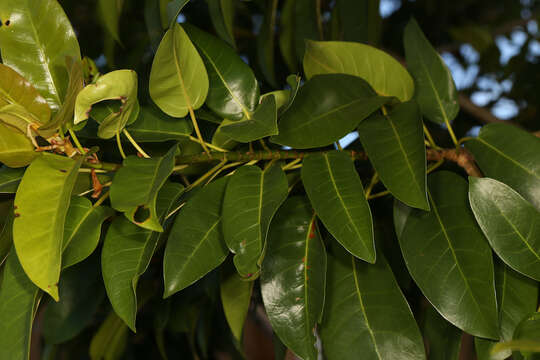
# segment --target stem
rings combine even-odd
[[[68,128],[68,131],[75,144],[77,148],[83,155],[87,153],[86,152],[82,146],[74,131],[70,128]]]
[[[195,114],[191,106],[189,106],[189,112],[192,123],[198,138],[199,142],[203,148],[204,151],[209,154],[210,152],[203,139],[196,119]]]
[[[194,142],[196,142],[200,144],[204,147],[204,145],[214,150],[221,152],[228,152],[228,150],[224,149],[209,143],[207,143],[203,141],[201,143],[201,140],[197,138],[190,136],[189,135],[188,139]]]
[[[265,139],[260,139],[259,141],[262,147],[265,151],[271,151],[271,150],[266,144],[264,140]]]
[[[235,163],[228,164],[222,167],[218,170],[210,177],[206,183],[206,185],[208,184],[214,179],[222,172],[227,169],[244,164],[241,162],[233,162]]]
[[[139,145],[129,133],[126,129],[123,129],[123,134],[127,137],[130,142],[134,147],[142,156],[146,158],[150,158],[150,157]]]
[[[439,167],[444,163],[444,158],[441,158],[441,159],[427,169],[427,174],[429,174],[435,170]]]
[[[379,177],[377,172],[375,172],[374,175],[373,175],[369,185],[368,186],[365,191],[365,195],[368,200],[373,188],[379,181]]]
[[[190,166],[186,164],[184,165],[178,165],[173,167],[173,172],[175,172],[180,171],[189,167]]]
[[[302,159],[295,159],[282,167],[283,170],[285,171],[290,169],[302,161]]]
[[[429,143],[432,148],[437,149],[439,148],[436,144],[433,138],[425,124],[423,124],[423,130],[426,137]]]
[[[223,159],[219,164],[215,166],[206,173],[199,178],[194,182],[185,190],[186,192],[192,189],[197,186],[203,182],[215,172],[217,171],[227,163],[227,159]]]
[[[372,195],[368,197],[368,201],[369,200],[385,196],[390,194],[390,192],[389,190],[385,190],[387,191],[380,192]]]
[[[464,137],[462,138],[458,141],[459,145],[463,144],[463,143],[468,141],[476,139],[473,137]]]
[[[457,149],[458,147],[459,149],[459,143],[451,125],[448,119],[448,118],[445,117],[445,123],[447,127],[448,131],[453,142]]]
[[[110,191],[108,191],[100,197],[93,205],[94,208],[97,208],[99,206],[109,197]]]
[[[123,159],[126,159],[126,156],[122,147],[120,136],[120,134],[118,131],[116,134],[116,138],[117,144],[120,154]]]

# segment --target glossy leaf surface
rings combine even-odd
[[[36,87],[46,100],[53,111],[58,110],[64,99],[68,80],[65,63],[65,55],[80,61],[80,50],[76,35],[62,8],[56,0],[4,0],[0,5],[0,13],[3,21],[10,20],[10,26],[0,27],[0,48],[3,64],[11,67]]]
[[[302,197],[294,197],[287,200],[278,212],[269,233],[268,246],[268,251],[264,260],[261,276],[261,288],[265,309],[273,329],[284,344],[302,359],[317,359],[317,351],[315,347],[315,328],[321,318],[325,299],[326,265],[326,252],[316,224],[316,220],[308,201]]]
[[[132,222],[143,228],[159,232],[163,231],[156,208],[156,201],[158,192],[172,172],[174,165],[174,158],[177,150],[177,146],[173,146],[163,157],[159,157],[147,159],[134,156],[129,156],[124,160],[123,167],[118,170],[113,180],[110,190],[111,206],[119,211],[124,212],[126,217]]]
[[[246,279],[257,278],[260,268],[260,259],[262,258],[270,223],[277,210],[286,198],[288,193],[288,184],[285,174],[280,166],[273,166],[263,171],[256,166],[243,166],[237,170],[230,179],[224,196],[222,225],[224,238],[227,245],[234,254],[234,264],[240,276]]]
[[[384,257],[379,255],[375,265],[356,260],[353,256],[344,253],[337,257],[329,257],[327,295],[322,326],[320,331],[324,353],[329,360],[340,359],[357,359],[360,353],[363,359],[388,360],[392,359],[413,360],[425,359],[424,347],[418,328],[411,311]]]
[[[82,160],[76,161],[71,158],[45,153],[40,156],[28,167],[20,184],[15,199],[15,217],[13,229],[14,243],[16,251],[22,266],[29,277],[36,285],[51,295],[54,299],[58,301],[58,282],[60,275],[62,255],[65,218],[69,207],[71,195]],[[35,207],[35,198],[44,198],[48,200],[46,206]]]
[[[104,242],[101,255],[102,272],[105,285],[110,302],[118,316],[134,331],[137,308],[137,286],[139,278],[146,270],[157,246],[159,238],[159,233],[140,228],[123,217],[119,217],[114,220],[108,230]],[[166,183],[159,192],[157,200],[157,217],[161,223],[183,191],[183,186],[176,183]]]
[[[236,53],[230,46],[221,40],[193,26],[186,25],[185,30],[201,54],[207,69],[210,84],[205,104],[219,116],[233,120],[238,120],[243,118],[250,119],[253,112],[257,105],[259,97],[259,88],[258,83],[251,69]]]
[[[319,74],[342,73],[362,77],[380,96],[396,97],[403,102],[411,99],[414,93],[414,84],[413,80],[405,68],[391,56],[382,51],[368,45],[358,43],[331,41],[325,42],[307,41],[306,50],[303,62],[304,71],[308,79]]]
[[[133,138],[138,142],[160,142],[170,140],[181,140],[187,137],[194,131],[190,121],[184,118],[180,119],[171,117],[160,112],[161,111],[152,107],[142,107],[138,118],[133,124],[128,126],[127,129]]]
[[[246,281],[239,276],[233,266],[231,265],[226,273],[222,277],[220,284],[220,292],[221,300],[226,319],[235,338],[238,342],[242,342],[242,338],[244,325],[248,312],[252,294],[254,282],[252,281]]]
[[[371,162],[377,171],[382,182],[395,197],[407,205],[425,210],[429,209],[426,191],[426,157],[422,121],[418,107],[415,102],[407,102],[394,107],[387,115],[375,115],[363,121],[358,128],[359,136]]]
[[[399,240],[404,259],[411,275],[426,297],[445,319],[461,329],[476,336],[498,340],[498,319],[495,292],[492,253],[468,206],[466,181],[454,173],[443,171],[431,175],[428,179],[431,212],[413,210],[410,214],[402,234]]]
[[[466,143],[466,147],[473,153],[475,160],[485,176],[498,180],[508,185],[518,192],[540,211],[540,163],[537,158],[540,151],[540,139],[514,126],[503,124],[491,124],[482,127],[478,137]]]
[[[373,234],[373,228],[371,212],[364,193],[362,183],[355,169],[353,161],[350,156],[342,152],[335,151],[327,153],[308,156],[304,159],[301,174],[305,190],[317,215],[335,239],[347,249],[350,253],[367,262],[374,263],[376,258]]]
[[[457,115],[459,111],[458,97],[454,82],[451,73],[438,53],[429,42],[420,28],[416,20],[411,19],[405,28],[404,39],[404,43],[407,65],[415,81],[415,85],[416,91],[415,98],[420,106],[423,115],[430,120],[437,123],[450,123]]]
[[[272,137],[272,142],[301,149],[319,147],[331,144],[355,129],[362,120],[386,103],[391,99],[377,96],[368,83],[354,76],[342,74],[325,74],[314,77],[301,87],[292,105],[283,115],[279,123],[279,135]]]
[[[164,297],[167,297],[194,283],[223,262],[227,255],[228,251],[224,241],[221,226],[222,217],[221,213],[222,205],[228,178],[221,178],[202,189],[188,201],[178,214],[171,230],[165,251],[164,260],[164,270],[165,292]]]
[[[197,109],[204,104],[209,90],[209,79],[202,59],[183,28],[175,22],[162,39],[154,59],[150,76],[149,90],[152,100],[166,113],[171,116],[181,118],[186,116],[190,109]]]

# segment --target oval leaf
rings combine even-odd
[[[426,156],[421,118],[418,107],[415,102],[407,102],[398,105],[385,115],[375,115],[362,122],[358,128],[359,136],[371,162],[378,173],[382,182],[395,197],[407,205],[429,211],[429,205],[426,192]]]
[[[0,162],[11,168],[17,168],[26,166],[32,162],[39,154],[34,151],[34,147],[31,141],[27,136],[12,128],[0,123]]]
[[[443,171],[431,175],[428,180],[431,212],[416,210],[411,211],[399,241],[405,261],[411,275],[426,297],[441,314],[447,320],[461,329],[473,335],[498,340],[498,319],[495,295],[493,260],[491,251],[468,206],[467,199],[467,183],[459,176],[451,172]]]
[[[307,41],[306,50],[303,61],[304,71],[308,79],[318,74],[341,73],[360,77],[367,81],[380,96],[396,97],[403,102],[411,99],[414,93],[414,84],[413,80],[405,68],[391,56],[384,52],[368,45],[352,42],[345,42],[331,41],[325,42]]]
[[[230,179],[225,194],[223,206],[223,233],[226,244],[234,255],[234,263],[241,277],[248,279],[255,279],[259,273],[260,261],[264,255],[263,252],[270,223],[277,210],[286,198],[288,193],[288,185],[286,177],[281,167],[276,165],[269,168],[264,171],[255,166],[244,166],[238,169]]]
[[[360,122],[391,99],[378,96],[365,81],[354,76],[342,74],[327,74],[314,77],[301,87],[291,107],[284,113],[279,123],[279,135],[271,137],[271,141],[275,143],[301,149],[325,146],[331,144],[346,135],[357,127]]]
[[[326,274],[326,252],[316,224],[316,219],[308,202],[303,197],[294,197],[287,200],[278,212],[269,233],[268,246],[268,252],[264,260],[261,278],[261,288],[265,309],[273,329],[284,344],[302,359],[317,359],[315,331],[316,325],[320,320],[324,306]]]
[[[350,156],[342,152],[335,151],[327,153],[308,156],[304,159],[301,174],[304,187],[316,213],[325,226],[338,242],[344,246],[350,253],[367,262],[374,263],[376,258],[373,231],[373,226],[371,212],[364,193],[362,183],[354,167],[354,163]]]

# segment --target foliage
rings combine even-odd
[[[461,333],[473,336],[478,359],[533,358],[540,347],[537,305],[540,266],[540,138],[518,126],[499,122],[483,126],[478,136],[465,136],[458,126],[461,99],[449,70],[415,18],[402,25],[405,60],[377,45],[382,30],[377,1],[319,1],[147,0],[113,0],[94,3],[105,38],[100,61],[93,61],[96,40],[89,42],[71,23],[58,0],[7,0],[0,2],[0,163],[1,223],[0,240],[0,359],[21,359],[37,358],[112,359],[185,358],[264,358],[262,347],[257,354],[247,352],[257,323],[269,323],[278,359],[284,347],[301,359],[378,359],[457,359],[462,345]],[[241,39],[239,20],[260,19],[256,41]],[[126,21],[146,22],[143,31],[126,32]],[[359,139],[342,146],[344,136],[355,136]],[[209,14],[204,21],[193,13]]]

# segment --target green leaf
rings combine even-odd
[[[59,292],[61,300],[58,302],[50,302],[45,309],[43,316],[43,335],[47,343],[52,344],[59,344],[72,339],[82,332],[91,323],[98,308],[104,299],[105,295],[99,270],[99,266],[98,257],[93,257],[91,261],[86,261],[76,266],[69,269],[62,273],[62,279],[59,286]]]
[[[169,1],[166,7],[167,18],[168,24],[171,24],[176,21],[181,12],[190,0],[171,0],[173,1]]]
[[[258,83],[250,67],[236,54],[235,50],[221,40],[193,26],[186,25],[185,30],[201,54],[207,69],[210,83],[206,100],[206,105],[219,116],[233,120],[238,120],[243,118],[250,119],[257,105],[259,98],[259,88]]]
[[[75,113],[74,124],[76,125],[88,119],[93,106],[100,102],[108,100],[117,100],[121,104],[118,112],[112,113],[101,122],[98,129],[98,136],[105,139],[109,139],[120,133],[130,121],[133,112],[138,113],[137,87],[138,82],[136,72],[132,70],[117,70],[99,77],[96,82],[85,87],[77,96],[75,107]]]
[[[399,200],[395,199],[393,209],[393,216],[394,228],[397,238],[401,237],[404,228],[409,215],[413,208],[411,208],[399,201]]]
[[[121,359],[127,344],[128,328],[120,318],[119,318],[112,310],[92,338],[90,345],[89,353],[91,360],[117,360]]]
[[[36,116],[40,124],[46,124],[49,120],[51,115],[51,111],[46,101],[33,86],[33,85],[14,70],[8,66],[0,63],[0,108],[9,104],[15,104],[21,106],[31,113]]]
[[[46,153],[42,153],[27,169],[17,191],[14,202],[15,216],[13,229],[14,245],[21,264],[29,278],[40,288],[51,295],[58,302],[58,283],[60,275],[63,245],[64,225],[71,198],[71,193],[75,183],[83,158],[76,161],[67,157]],[[46,203],[36,206],[35,199],[46,199]]]
[[[244,324],[247,316],[252,294],[254,282],[252,281],[246,281],[239,276],[232,265],[227,268],[227,272],[223,276],[220,283],[220,292],[224,313],[230,328],[236,340],[241,343],[242,339]]]
[[[540,334],[540,312],[535,312],[527,317],[522,321],[520,323],[515,330],[513,337],[514,341],[518,340],[522,342],[525,341],[534,341],[534,344],[518,343],[516,348],[515,346],[509,347],[514,350],[518,350],[528,359],[533,360],[537,360],[537,355],[532,358],[531,353],[536,353],[540,352],[540,342],[538,341]]]
[[[185,117],[191,111],[199,108],[204,104],[209,90],[209,80],[203,61],[183,28],[175,22],[164,36],[154,58],[150,75],[149,89],[152,100],[167,114],[174,117]]]
[[[13,209],[13,205],[11,201],[3,204],[2,213],[3,220],[0,232],[0,266],[4,263],[10,252],[13,247],[13,222],[14,216]]]
[[[76,35],[62,8],[56,0],[4,0],[0,5],[0,11],[3,23],[10,19],[10,25],[0,27],[0,48],[3,64],[11,67],[34,85],[47,101],[54,113],[59,109],[64,99],[68,80],[65,63],[65,56],[70,56],[77,60],[81,59],[79,46]]]
[[[0,167],[0,193],[11,194],[15,193],[22,178],[25,172],[25,168],[20,168],[14,169],[7,167]]]
[[[540,210],[540,163],[537,158],[540,151],[540,138],[516,127],[506,124],[490,124],[482,127],[478,137],[466,143],[466,148],[472,152],[477,163],[485,176],[498,180],[508,185],[518,192]]]
[[[326,153],[308,156],[304,159],[301,174],[304,187],[316,213],[328,230],[341,245],[355,256],[370,263],[374,263],[376,258],[373,231],[373,226],[371,212],[364,193],[362,183],[355,169],[353,161],[350,156],[342,152],[334,151]]]
[[[236,48],[234,33],[235,1],[233,0],[207,0],[211,20],[218,35],[221,39],[225,40],[228,44],[234,48]]]
[[[279,46],[284,60],[291,72],[295,73],[298,69],[298,61],[296,56],[295,41],[295,30],[294,32],[295,24],[295,4],[296,0],[286,0],[281,10],[280,19],[280,27],[281,29],[279,37]]]
[[[98,5],[97,3],[99,17],[102,22],[107,30],[110,34],[117,42],[121,43],[119,32],[119,19],[122,9],[124,1],[122,0],[98,0]]]
[[[32,162],[39,154],[34,151],[34,146],[29,138],[18,131],[0,122],[0,162],[11,168],[17,168],[26,166]]]
[[[540,213],[536,208],[510,187],[498,181],[488,178],[478,178],[470,177],[469,196],[470,204],[477,221],[493,249],[501,259],[513,269],[540,282]]]
[[[260,139],[269,136],[278,134],[277,117],[277,108],[276,101],[274,96],[262,97],[261,102],[249,120],[246,116],[240,121],[236,121],[221,127],[221,131],[232,139],[236,141],[245,143]]]
[[[223,239],[221,227],[221,212],[223,199],[228,178],[222,178],[204,187],[187,202],[178,215],[171,230],[164,254],[164,272],[165,292],[164,297],[168,297],[194,283],[223,262],[227,255],[228,251]]]
[[[414,93],[414,84],[413,80],[405,68],[391,56],[384,52],[368,45],[351,42],[341,42],[333,41],[325,42],[307,41],[306,52],[303,63],[305,73],[308,79],[318,74],[341,73],[360,77],[367,81],[380,96],[396,97],[401,101],[407,101],[411,99]]]
[[[129,156],[124,160],[123,165],[117,172],[110,188],[110,192],[111,206],[118,211],[124,212],[126,217],[135,224],[146,229],[161,232],[163,231],[156,208],[156,201],[159,191],[173,171],[174,164],[177,147],[175,144],[163,157],[149,158],[141,158],[134,156]]]
[[[303,359],[317,359],[315,331],[316,325],[321,319],[325,298],[326,268],[326,252],[316,224],[316,220],[308,201],[302,197],[294,197],[287,200],[279,210],[269,232],[268,251],[264,260],[261,276],[261,288],[265,309],[273,329],[286,346]]]
[[[221,123],[217,128],[212,136],[212,144],[219,147],[223,149],[230,150],[234,149],[239,143],[231,138],[227,135],[223,133],[222,128],[230,124],[234,123],[234,121],[226,119],[223,119]]]
[[[391,360],[395,359],[406,360],[416,360],[425,359],[424,347],[419,330],[409,306],[400,289],[384,256],[380,255],[375,265],[364,263],[344,253],[337,257],[329,257],[327,296],[322,325],[320,331],[324,353],[329,360],[340,359],[357,359],[360,353],[363,360]]]
[[[146,229],[142,229],[121,217],[114,220],[108,230],[104,242],[101,255],[102,271],[103,278],[109,299],[113,308],[120,318],[135,332],[135,327],[137,307],[137,286],[140,276],[145,272],[156,249],[160,234]],[[164,184],[159,192],[157,200],[157,216],[161,224],[185,188],[181,184],[169,183]]]
[[[428,346],[428,358],[431,360],[459,360],[461,344],[462,331],[452,325],[443,318],[440,315],[432,306],[428,305],[425,314],[423,328],[423,334]]]
[[[449,124],[457,115],[459,111],[458,96],[452,76],[448,68],[440,56],[427,39],[420,28],[416,20],[411,19],[405,29],[404,38],[404,43],[407,65],[415,81],[416,89],[415,99],[420,106],[423,115],[435,123],[445,123]]]
[[[328,145],[338,140],[356,128],[360,122],[391,99],[377,96],[368,84],[363,80],[353,76],[342,74],[327,74],[314,77],[301,87],[295,100],[279,121],[279,135],[271,137],[271,141],[275,143],[301,149],[319,147]]]
[[[131,125],[127,127],[127,129],[132,137],[138,142],[161,142],[169,140],[181,140],[186,138],[193,132],[193,128],[191,122],[185,118],[179,119],[171,117],[152,107],[146,107],[142,106],[138,119]]]
[[[277,87],[276,78],[274,53],[275,43],[275,34],[278,0],[265,0],[265,6],[264,17],[262,25],[257,36],[256,46],[257,50],[257,58],[259,66],[263,75],[270,85],[275,88]]]
[[[284,172],[278,164],[263,171],[256,166],[241,166],[230,179],[224,196],[222,225],[225,242],[231,251],[235,255],[233,260],[239,274],[245,279],[254,279],[259,275],[260,265],[264,252],[269,226],[277,210],[286,198],[288,193],[288,183]]]
[[[111,208],[103,206],[94,207],[88,198],[81,197],[72,197],[67,213],[64,228],[64,232],[62,260],[62,268],[64,269],[80,262],[84,260],[91,255],[98,245],[101,233],[101,227],[103,222],[115,213]]]
[[[382,182],[395,197],[407,205],[429,211],[429,205],[426,192],[426,156],[422,123],[422,119],[418,107],[414,101],[399,104],[386,115],[375,115],[362,122],[358,128],[359,137],[369,157]]]
[[[7,259],[3,271],[0,289],[0,319],[2,326],[0,326],[0,358],[14,360],[29,360],[30,350],[30,340],[34,318],[41,296],[39,290],[27,277],[18,260],[16,253],[12,250]]]
[[[306,40],[322,40],[323,34],[319,31],[323,30],[318,25],[317,5],[318,6],[317,2],[312,0],[294,0],[294,45],[297,62],[301,62],[307,49]]]
[[[342,38],[346,41],[354,41],[376,45],[379,41],[381,31],[382,19],[379,10],[380,0],[337,0],[337,8],[339,19],[341,26]]]
[[[407,268],[422,292],[444,318],[459,328],[475,336],[498,339],[498,319],[495,292],[493,263],[491,250],[475,220],[467,202],[467,183],[459,176],[451,172],[443,171],[431,175],[428,179],[429,188],[428,194],[432,211],[412,210],[408,218],[399,241]]]

